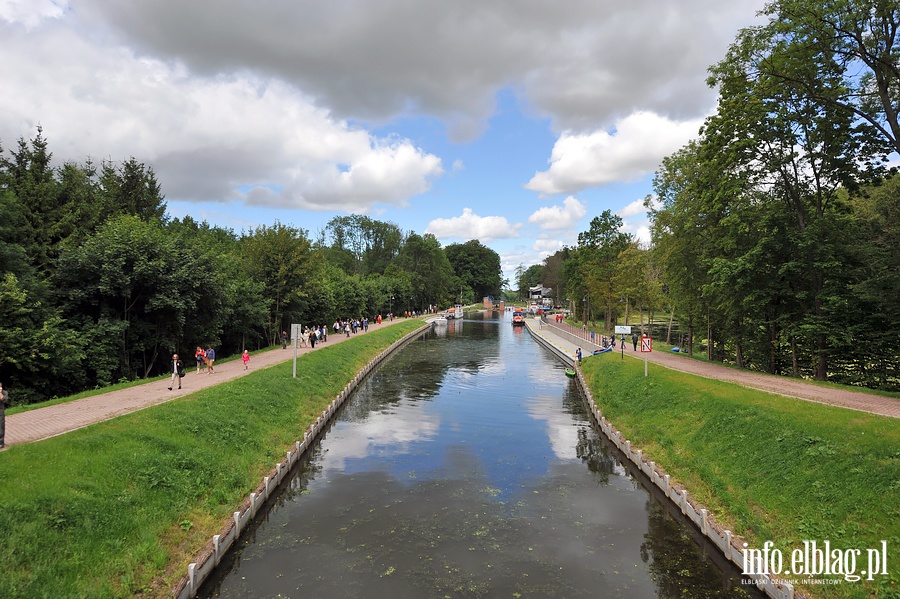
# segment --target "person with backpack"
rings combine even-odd
[[[198,346],[195,351],[195,357],[197,369],[197,374],[199,374],[203,366],[205,366],[205,352],[202,347]]]

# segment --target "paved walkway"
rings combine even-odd
[[[195,368],[188,368],[188,373],[182,380],[182,389],[168,390],[170,378],[65,403],[6,416],[6,447],[36,441],[58,435],[177,398],[201,389],[232,380],[247,373],[289,360],[293,357],[292,348],[271,350],[252,356],[249,371],[244,371],[242,361],[238,359],[215,365],[213,374],[197,373]],[[731,368],[666,352],[651,352],[649,362],[669,368],[701,376],[723,380],[777,394],[896,418],[900,418],[900,399],[811,384],[801,380]],[[573,360],[577,348],[581,347],[586,358],[597,346],[586,340],[570,337],[567,331],[551,322],[542,323],[537,319],[527,319],[526,324],[532,332],[539,335]],[[627,344],[624,354],[632,358],[643,359],[644,355]],[[326,346],[347,339],[345,335],[331,334]],[[621,348],[612,354],[605,354],[604,359],[621,355]],[[297,355],[312,351],[307,347],[300,347]],[[379,325],[369,325],[373,329],[393,323],[386,321]]]
[[[278,348],[253,355],[246,371],[240,358],[214,365],[214,372],[208,375],[204,370],[198,375],[193,357],[184,360],[187,374],[182,378],[182,389],[168,390],[171,377],[78,400],[37,409],[6,416],[5,447],[44,439],[82,428],[91,424],[110,419],[184,396],[196,391],[235,379],[250,372],[293,359],[293,347],[285,350]],[[329,334],[325,347],[347,339],[345,334]],[[401,321],[396,319],[383,321],[381,325],[370,324],[370,331]],[[313,350],[308,347],[299,347],[298,356]]]
[[[697,375],[731,382],[744,386],[790,397],[896,418],[900,418],[900,399],[815,384],[798,379],[733,368],[700,360],[692,359],[685,355],[671,352],[653,351],[648,354],[649,362],[675,370]],[[550,339],[565,352],[574,357],[575,350],[581,346],[585,357],[589,355],[600,346],[574,336],[582,332],[576,328],[565,324],[560,326],[553,322],[542,323],[537,319],[527,319],[526,324],[546,339]],[[624,355],[633,358],[643,359],[645,355],[639,351],[635,352],[631,343],[626,343]],[[622,356],[622,346],[618,346],[612,354],[604,354],[605,358]]]

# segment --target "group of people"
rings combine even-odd
[[[336,334],[343,331],[348,338],[351,333],[355,334],[361,331],[368,331],[369,323],[368,318],[364,317],[361,319],[346,319],[348,320],[339,319],[334,322],[332,327]]]
[[[207,371],[207,375],[214,372],[214,364],[216,357],[215,350],[209,345],[205,351],[201,346],[197,346],[194,356],[196,361],[196,366],[198,375],[204,367]]]
[[[311,328],[308,326],[304,327],[297,340],[299,347],[309,347],[314,349],[317,343],[327,343],[328,329],[325,325],[315,325]],[[353,319],[339,319],[334,322],[331,328],[334,334],[345,333],[348,337],[352,334],[368,331],[370,320],[366,317]],[[287,331],[282,331],[281,335],[282,347],[286,349],[290,338]],[[382,322],[382,317],[379,315],[373,320],[379,324]]]
[[[202,368],[206,369],[208,374],[214,373],[215,351],[210,345],[205,351],[202,347],[197,346],[194,356],[197,364],[197,373],[199,374]],[[172,355],[171,368],[171,378],[168,390],[173,390],[177,385],[177,389],[182,389],[182,379],[185,375],[184,364],[177,353]]]

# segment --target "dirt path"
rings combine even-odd
[[[199,390],[232,380],[251,372],[293,359],[293,347],[286,349],[277,348],[253,355],[246,371],[240,358],[219,364],[214,364],[213,373],[197,372],[193,357],[185,361],[187,374],[182,380],[182,388],[169,390],[170,378],[110,392],[74,401],[6,416],[5,447],[41,440],[175,399]],[[329,334],[328,340],[324,345],[329,346],[347,339],[345,334]],[[370,331],[396,323],[399,319],[378,324],[370,324]],[[313,351],[308,347],[299,347],[297,356]]]

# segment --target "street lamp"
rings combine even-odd
[[[390,297],[390,313],[392,314],[393,312],[392,305],[394,297],[392,294]]]

